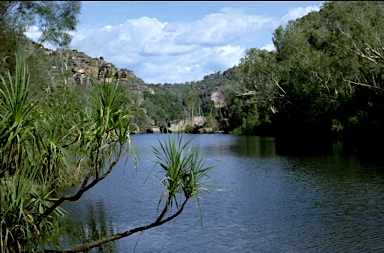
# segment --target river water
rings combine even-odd
[[[193,199],[188,203],[185,210],[176,220],[164,225],[108,244],[91,252],[384,252],[384,176],[381,157],[375,156],[360,156],[356,150],[341,143],[328,143],[305,141],[282,141],[272,138],[254,136],[216,135],[193,135],[185,134],[184,139],[192,139],[192,144],[200,147],[207,160],[207,165],[216,165],[211,174],[211,179],[216,180],[215,188],[220,190],[202,196],[201,209],[203,216],[201,224],[199,210]],[[64,225],[60,240],[56,242],[62,248],[79,244],[91,238],[95,238],[115,232],[121,232],[155,221],[158,214],[157,205],[162,189],[155,176],[159,168],[154,166],[155,158],[151,152],[151,146],[159,147],[158,141],[165,137],[161,134],[132,135],[133,140],[141,159],[137,169],[133,169],[133,160],[121,161],[110,176],[83,196],[77,203],[65,203],[64,207],[70,214],[64,217]]]

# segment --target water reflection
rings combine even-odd
[[[113,226],[112,222],[108,219],[108,215],[106,212],[104,201],[99,199],[97,202],[84,202],[80,211],[70,207],[70,203],[66,203],[63,207],[70,211],[71,215],[63,219],[62,226],[60,229],[60,235],[51,244],[51,249],[53,245],[62,249],[67,249],[77,245],[84,244],[116,233],[116,230]],[[110,242],[92,250],[92,252],[98,252],[102,253],[107,252],[116,252],[116,242]]]
[[[209,134],[205,135],[187,135],[188,139],[192,139],[195,144],[201,147],[204,151],[208,152],[207,155],[212,154],[216,156],[226,155],[230,154],[235,156],[244,157],[272,157],[276,156],[275,139],[271,137],[247,136],[221,135],[216,135]]]
[[[186,135],[186,139],[193,138],[192,144],[201,146],[202,153],[208,158],[208,163],[218,167],[212,171],[212,179],[217,180],[217,188],[230,190],[203,197],[204,227],[200,227],[198,211],[192,201],[176,222],[116,242],[106,246],[96,252],[201,252],[382,252],[384,248],[384,241],[381,237],[384,220],[384,176],[378,169],[379,162],[363,160],[357,155],[359,150],[341,143],[298,141],[284,142],[278,139],[252,136],[212,135]],[[160,194],[158,182],[148,180],[148,175],[153,169],[153,157],[149,151],[151,145],[157,145],[157,140],[162,135],[138,135],[133,137],[142,161],[134,176],[120,164],[115,171],[92,192],[85,196],[83,200],[75,205],[68,203],[72,215],[65,218],[72,236],[62,240],[62,245],[71,245],[109,234],[116,230],[125,230],[133,226],[145,224],[156,216],[156,204]]]
[[[276,155],[275,139],[271,137],[270,138],[266,137],[252,136],[242,136],[237,139],[236,144],[231,147],[231,150],[235,155],[249,157],[275,157]]]

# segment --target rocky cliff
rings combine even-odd
[[[82,85],[86,86],[91,85],[91,78],[95,79],[101,82],[109,82],[115,79],[123,87],[129,90],[130,98],[137,107],[146,116],[141,116],[140,124],[135,118],[133,120],[140,132],[158,132],[159,130],[154,120],[148,117],[147,109],[141,105],[144,100],[144,95],[146,91],[152,94],[170,92],[183,99],[183,89],[170,84],[158,85],[144,83],[140,78],[136,77],[133,71],[126,69],[119,69],[113,64],[107,61],[101,56],[94,58],[76,50],[63,49],[53,50],[49,50],[38,44],[31,43],[40,50],[39,56],[41,63],[46,67],[46,72],[52,81],[44,87],[44,92],[51,92],[54,87],[60,84],[73,85]],[[225,89],[220,87],[228,78],[225,74],[215,73],[204,78],[204,80],[197,82],[199,93],[199,97],[207,103],[213,103],[215,108],[226,107],[225,96]],[[215,131],[206,127],[205,117],[196,117],[191,120],[182,119],[169,125],[167,130],[174,132],[183,131],[188,127],[193,127],[194,132],[210,132]],[[156,108],[150,108],[156,110]]]
[[[211,101],[213,104],[215,108],[219,108],[227,106],[226,105],[225,94],[225,90],[221,87],[216,87],[214,91],[212,92],[211,97]]]
[[[51,64],[50,69],[51,73],[60,79],[61,78],[67,82],[74,84],[84,84],[89,85],[92,77],[102,82],[105,81],[110,82],[114,77],[118,80],[127,81],[129,77],[136,78],[133,71],[125,69],[117,69],[114,64],[106,61],[102,55],[98,58],[93,58],[83,53],[76,50],[66,50],[60,49],[56,51],[46,50],[47,59]]]
[[[149,89],[141,79],[136,77],[132,70],[124,69],[119,69],[112,63],[106,61],[103,56],[96,58],[91,57],[82,52],[75,50],[64,49],[52,50],[44,48],[42,45],[31,42],[36,46],[43,51],[45,56],[44,63],[46,64],[48,73],[52,76],[53,86],[61,83],[77,85],[91,85],[91,77],[101,82],[109,82],[113,79],[124,85],[126,85],[132,90],[142,92],[146,91]]]

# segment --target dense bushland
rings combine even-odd
[[[383,112],[383,52],[383,38],[384,4],[378,1],[358,2],[346,1],[325,2],[319,12],[312,12],[302,18],[290,21],[286,28],[280,27],[276,29],[273,38],[276,50],[271,52],[254,48],[248,50],[245,56],[236,68],[236,85],[228,85],[232,95],[228,95],[228,110],[233,112],[230,121],[233,129],[241,133],[259,133],[268,132],[276,135],[307,134],[313,136],[317,135],[340,138],[368,138],[374,136],[384,136],[381,130],[384,123]]]

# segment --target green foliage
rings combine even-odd
[[[89,169],[89,174],[95,175],[96,179],[100,176],[105,174],[104,168],[107,164],[106,161],[110,164],[112,159],[116,159],[121,153],[123,149],[130,152],[131,142],[130,137],[131,115],[120,105],[122,93],[118,93],[118,84],[110,83],[99,84],[96,80],[92,79],[94,93],[89,105],[84,112],[84,123],[79,130],[81,134],[80,143],[80,157],[85,156],[85,167]]]
[[[15,76],[12,78],[10,71],[5,79],[2,75],[0,78],[1,82],[0,93],[0,103],[1,121],[2,125],[0,129],[0,150],[2,154],[8,154],[0,157],[0,174],[2,174],[6,171],[12,174],[16,171],[22,169],[22,164],[27,163],[32,166],[33,164],[33,148],[31,148],[34,144],[33,132],[34,127],[30,113],[34,106],[28,99],[29,85],[29,79],[28,70],[23,59],[18,59],[16,69]]]
[[[220,125],[221,111],[226,109],[219,109],[214,107],[211,98],[212,92],[218,87],[225,87],[234,82],[236,74],[235,67],[222,73],[218,72],[204,77],[204,79],[196,82],[189,82],[178,84],[174,84],[154,85],[152,84],[148,86],[153,90],[155,94],[151,94],[150,92],[144,92],[144,96],[145,98],[142,106],[145,108],[149,117],[155,120],[156,124],[163,125],[161,124],[170,120],[180,120],[185,118],[192,117],[192,110],[194,116],[211,116],[215,117],[216,124]],[[157,114],[160,106],[161,108],[160,113],[165,113],[166,121],[161,119]],[[160,101],[164,100],[169,101],[166,103]],[[171,103],[172,107],[168,107],[169,103]],[[169,114],[175,116],[168,116]]]
[[[382,67],[366,58],[373,48],[377,48],[377,42],[381,42],[382,27],[378,24],[382,18],[383,4],[378,2],[328,2],[322,7],[320,12],[314,12],[298,20],[289,23],[279,44],[283,45],[278,48],[281,59],[288,67],[285,75],[284,86],[289,87],[289,94],[290,100],[298,109],[297,117],[304,117],[307,122],[317,124],[323,122],[330,127],[332,119],[337,118],[345,126],[343,131],[351,132],[358,125],[348,124],[348,118],[357,116],[357,110],[364,109],[366,101],[378,96],[366,88],[377,88],[380,84]]]
[[[194,126],[190,125],[186,125],[184,131],[186,133],[193,133],[194,131]]]
[[[301,18],[289,21],[288,26],[277,28],[272,39],[276,48],[274,52],[252,49],[248,50],[238,67],[237,84],[231,86],[231,91],[239,97],[230,96],[228,112],[231,125],[237,127],[237,132],[256,132],[263,126],[262,122],[272,122],[273,131],[284,134],[301,133],[332,135],[340,137],[357,136],[368,129],[375,130],[375,134],[383,134],[377,128],[384,123],[379,115],[383,113],[383,47],[383,18],[384,4],[380,2],[347,2],[333,1],[324,3],[319,12],[312,12]],[[255,104],[256,108],[249,105]]]
[[[36,219],[43,214],[44,210],[50,207],[55,200],[52,196],[52,186],[55,180],[53,173],[49,174],[42,168],[46,157],[46,150],[40,150],[44,137],[41,133],[36,120],[32,117],[36,110],[36,106],[29,101],[29,78],[28,69],[23,58],[17,57],[14,77],[9,71],[7,78],[1,77],[0,98],[0,148],[1,158],[0,162],[1,214],[1,241],[2,251],[21,251],[34,248],[38,244],[40,239],[50,234],[55,230],[53,215],[48,215],[42,222],[37,223]],[[56,216],[63,214],[62,208],[58,208],[52,213]]]
[[[41,100],[41,105],[32,103],[29,99],[30,86],[28,68],[24,58],[17,57],[14,77],[9,71],[7,78],[1,77],[0,96],[0,138],[1,220],[1,239],[2,251],[21,251],[34,249],[43,238],[50,237],[58,226],[56,217],[63,214],[60,204],[67,198],[56,199],[52,197],[56,187],[71,184],[73,179],[78,180],[84,176],[83,187],[81,193],[91,188],[110,173],[120,156],[123,150],[135,152],[129,136],[130,130],[130,116],[121,104],[122,93],[118,93],[118,85],[108,83],[102,85],[94,81],[94,86],[89,92],[95,91],[87,101],[84,112],[71,96],[71,91],[64,88],[63,93],[55,93]],[[90,185],[86,185],[92,175],[96,178]],[[110,167],[106,170],[107,162],[109,160]]]
[[[168,91],[164,93],[157,92],[159,93],[144,92],[144,101],[141,107],[145,108],[149,117],[155,120],[158,126],[163,126],[174,120],[178,120],[182,118],[183,114],[183,108],[181,99],[175,95]]]
[[[25,55],[31,69],[32,82],[36,82],[39,86],[52,81],[47,78],[48,74],[40,67],[44,66],[41,61],[44,61],[45,55],[41,55],[41,51],[39,43],[48,43],[62,47],[66,47],[70,44],[71,38],[70,32],[75,31],[78,20],[77,16],[80,14],[81,3],[74,1],[0,1],[0,74],[4,75],[8,69],[13,73],[16,60],[15,53],[19,55]],[[31,42],[24,34],[31,26],[36,26],[42,34],[36,44]]]
[[[57,1],[2,1],[0,5],[0,22],[7,27],[11,27],[18,32],[24,32],[29,26],[36,25],[42,33],[39,41],[40,43],[47,42],[60,46],[68,46],[71,39],[69,32],[75,30],[78,21],[77,17],[80,12],[81,3],[73,1],[65,1],[61,2]]]
[[[219,125],[215,117],[211,115],[209,115],[205,117],[206,123],[205,122],[205,127],[211,128],[214,132],[215,131],[219,130]]]
[[[162,167],[165,177],[159,180],[164,186],[164,191],[159,200],[159,206],[164,201],[168,212],[174,204],[179,210],[181,197],[183,197],[187,200],[193,197],[196,199],[198,205],[200,206],[200,193],[212,191],[209,188],[213,182],[209,180],[209,173],[213,166],[206,166],[204,158],[200,155],[199,148],[188,148],[189,145],[192,140],[184,142],[182,135],[168,134],[164,139],[164,143],[159,140],[160,148],[153,147],[153,152],[158,160],[157,163]]]
[[[189,118],[193,118],[195,115],[196,112],[198,116],[199,115],[200,115],[201,106],[202,102],[199,96],[197,84],[191,83],[187,88],[184,95],[184,102],[188,109],[188,112]]]
[[[242,58],[237,68],[237,83],[231,87],[232,91],[236,97],[232,97],[231,107],[231,119],[235,121],[236,133],[254,133],[258,127],[264,123],[269,123],[269,118],[274,114],[278,112],[277,106],[285,96],[285,92],[280,85],[280,71],[276,61],[276,54],[263,50],[258,50],[253,48],[246,51],[246,56]]]

